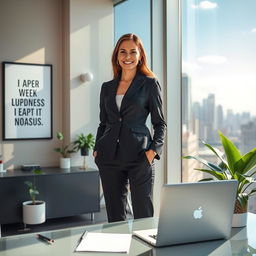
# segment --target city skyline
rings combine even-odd
[[[234,1],[230,0],[222,1],[221,0],[207,1],[183,0],[182,3],[182,45],[183,61],[182,65],[183,72],[187,73],[191,78],[191,83],[193,88],[192,93],[193,101],[199,101],[207,96],[209,92],[219,96],[217,104],[221,104],[225,110],[232,109],[236,112],[250,112],[256,116],[256,106],[254,96],[256,93],[256,74],[254,68],[256,65],[256,53],[255,49],[256,41],[256,17],[254,11],[256,8],[256,1],[252,0],[245,1],[241,0]]]

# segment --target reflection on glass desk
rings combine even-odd
[[[129,255],[152,256],[178,255],[179,256],[187,255],[204,256],[208,255],[215,256],[220,256],[237,255],[241,256],[246,255],[256,255],[256,215],[250,213],[248,217],[248,225],[244,228],[233,228],[230,240],[218,240],[206,242],[172,246],[160,248],[154,248],[146,243],[135,237],[132,240],[129,254],[117,253],[89,253],[83,252],[79,253],[73,252],[81,236],[85,229],[91,232],[128,233],[132,233],[132,231],[137,230],[151,228],[156,228],[158,220],[155,218],[148,218],[137,220],[131,220],[124,222],[112,223],[65,229],[48,232],[42,232],[42,234],[56,241],[51,245],[45,243],[37,239],[35,234],[26,234],[8,237],[0,239],[0,256],[29,256],[52,255],[56,256],[77,255],[91,255],[95,256],[102,255]]]

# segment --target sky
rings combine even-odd
[[[115,30],[115,42],[124,34],[129,33],[133,33],[139,36],[142,41],[147,54],[147,58],[149,66],[151,62],[150,57],[151,59],[151,31],[150,12],[151,14],[150,7],[150,0],[129,0],[117,5],[114,11],[115,22],[114,20]]]
[[[188,0],[182,0],[182,46],[183,72],[188,74],[191,78],[192,100],[201,102],[202,99],[207,97],[209,93],[215,93],[216,104],[221,104],[226,109],[232,109],[237,112],[249,111],[256,116],[256,17],[255,13],[256,9],[256,0],[214,0],[210,1]]]

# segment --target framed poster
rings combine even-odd
[[[34,64],[10,62],[3,62],[3,136],[3,140],[19,140],[42,139],[52,139],[52,65],[46,64]]]

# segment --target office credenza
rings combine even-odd
[[[98,256],[106,255],[111,256],[170,256],[224,256],[237,255],[235,256],[255,255],[256,251],[256,215],[250,213],[249,215],[247,227],[241,228],[233,228],[231,236],[229,240],[218,240],[179,245],[155,248],[135,237],[132,238],[129,253],[103,253],[91,252],[93,253],[83,252],[79,253],[74,251],[82,234],[86,230],[91,232],[124,233],[131,233],[135,230],[154,228],[157,226],[158,219],[152,218],[147,218],[136,220],[131,220],[123,222],[86,226],[46,232],[40,233],[56,241],[51,245],[45,243],[37,239],[35,234],[29,234],[0,238],[0,255],[9,256],[22,256],[20,255],[33,256],[57,255],[66,256],[75,255]]]
[[[99,180],[99,172],[94,169],[82,170],[77,167],[73,167],[69,169],[62,169],[54,167],[50,168],[42,168],[42,174],[35,175],[31,172],[26,172],[19,170],[8,171],[5,173],[0,175],[0,224],[18,223],[22,223],[22,202],[31,200],[28,192],[28,188],[24,181],[31,181],[35,178],[36,186],[40,194],[36,196],[37,200],[42,200],[46,202],[46,219],[73,216],[88,213],[92,213],[100,211]]]

